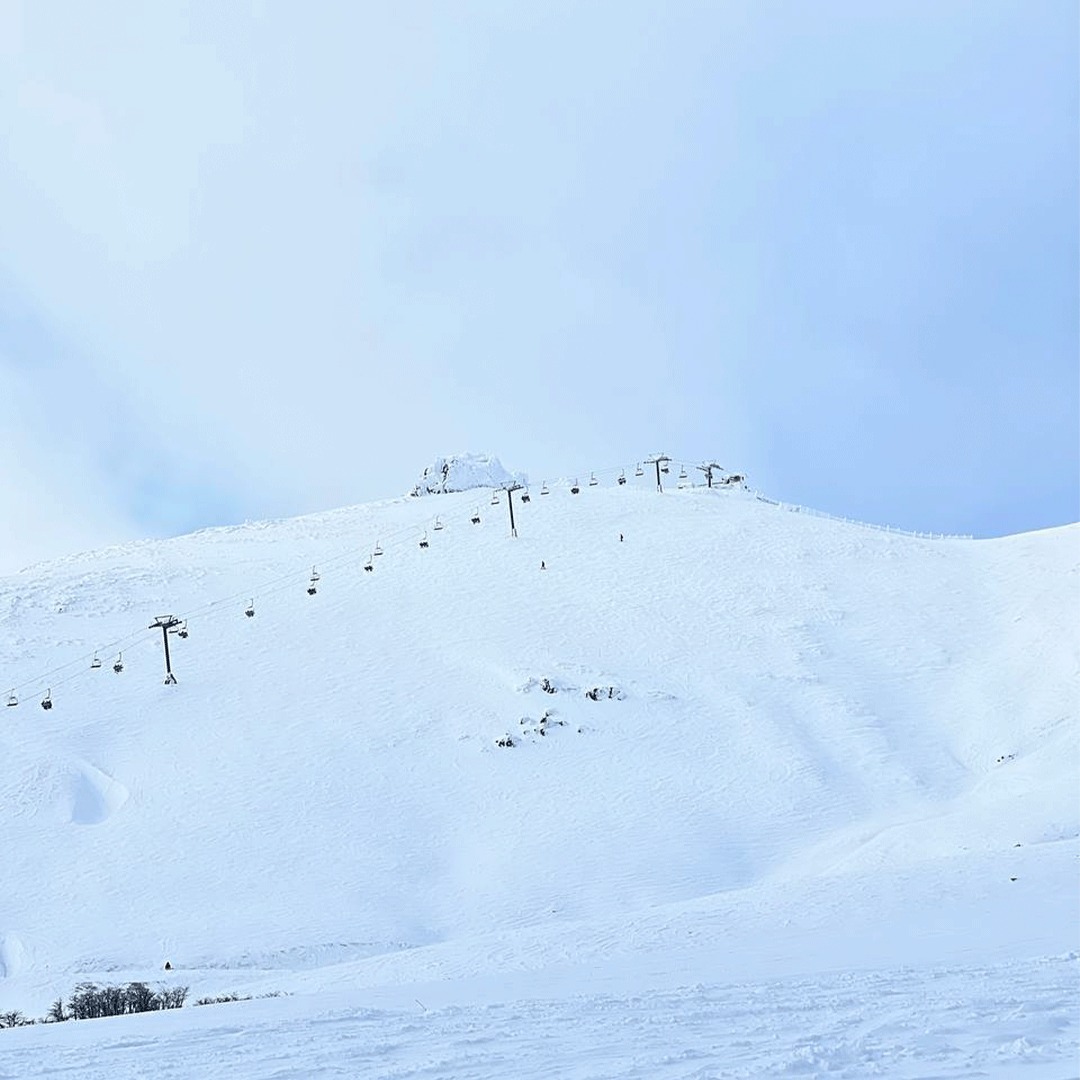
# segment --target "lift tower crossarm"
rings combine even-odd
[[[671,460],[666,454],[658,454],[653,457],[646,459],[646,463],[654,464],[656,468],[657,491],[663,493],[661,478],[661,467]]]
[[[707,487],[712,488],[712,475],[714,470],[725,472],[724,468],[720,465],[714,462],[707,462],[697,466],[697,470],[705,472],[707,479]]]

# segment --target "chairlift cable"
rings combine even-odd
[[[40,686],[47,681],[56,686],[65,684],[88,668],[87,660],[92,660],[95,653],[108,652],[125,647],[128,642],[134,642],[142,638],[142,631],[137,631],[124,638],[102,645],[93,652],[81,654],[71,660],[42,672],[37,676],[15,684],[12,688],[15,693],[35,685]],[[58,680],[52,677],[71,668],[78,669],[64,679]]]
[[[17,696],[29,687],[46,683],[51,687],[60,687],[69,684],[87,669],[87,661],[93,662],[99,652],[126,651],[139,647],[145,640],[144,631],[140,629],[124,637],[102,645],[92,652],[83,654],[11,687],[11,694]],[[195,607],[180,612],[178,616],[184,623],[215,614],[216,610],[250,596],[252,590],[250,584],[244,590],[225,596],[215,598]],[[290,571],[261,583],[255,590],[260,597],[270,597],[293,586],[299,576],[296,571]],[[355,567],[370,565],[371,557],[358,557],[355,549],[351,548],[321,560],[324,569],[336,570],[350,563]],[[405,541],[418,535],[421,530],[421,525],[404,525],[399,529],[386,535],[388,539],[387,547],[383,549],[380,538],[372,554],[381,554],[395,546],[398,539]],[[591,480],[610,475],[626,477],[632,470],[624,466],[610,466],[588,470]],[[687,472],[687,462],[669,458],[668,466],[678,465],[682,474]],[[641,461],[635,463],[632,474],[636,477],[644,474]],[[541,485],[539,494],[546,494],[550,491],[545,480]],[[493,488],[492,493],[493,503],[497,505],[499,488]],[[441,515],[436,515],[437,528],[442,529]],[[70,669],[75,669],[64,678],[55,677]]]

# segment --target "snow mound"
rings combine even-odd
[[[466,491],[471,489],[504,487],[514,483],[527,484],[527,474],[508,471],[494,455],[474,453],[464,453],[445,457],[439,457],[430,465],[425,468],[419,482],[412,491],[412,495],[441,494]]]

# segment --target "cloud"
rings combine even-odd
[[[65,330],[0,275],[0,443],[4,451],[0,485],[12,526],[0,550],[0,567],[11,569],[15,563],[34,562],[59,554],[146,535],[168,535],[204,524],[231,521],[248,509],[227,464],[213,462],[205,445],[185,443],[183,431],[152,424],[119,377],[67,337]]]
[[[37,5],[5,8],[0,124],[9,160],[0,174],[0,246],[8,291],[64,344],[50,374],[30,372],[36,395],[68,410],[67,438],[92,464],[120,513],[154,532],[238,516],[274,516],[405,492],[422,464],[451,449],[490,448],[512,467],[555,474],[632,461],[658,448],[690,458],[717,457],[785,498],[925,529],[1000,531],[1072,515],[1060,494],[1076,476],[1076,12],[1043,9],[825,5],[804,13],[789,6],[621,5],[617,20],[601,6],[399,5],[380,11],[348,4],[161,7],[114,0],[53,13]],[[1023,505],[1004,517],[990,473],[1025,481]],[[1045,485],[1012,466],[1024,457],[1042,462]],[[7,356],[26,367],[39,347],[28,340]],[[44,446],[53,435],[29,421],[23,436]],[[936,476],[932,487],[909,484],[912,471]],[[1039,426],[1025,418],[1048,408],[1054,422]]]
[[[4,464],[0,471],[0,506],[5,525],[0,531],[0,574],[12,573],[32,563],[126,540],[137,535],[135,523],[112,504],[111,492],[96,470],[88,467],[70,449],[42,444],[37,435],[39,424],[26,425],[18,410],[32,406],[20,395],[12,393],[11,377],[0,377],[5,406],[0,412],[0,435]]]

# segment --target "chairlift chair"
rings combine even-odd
[[[529,492],[527,488],[521,494],[521,503],[527,503],[531,501],[531,497]]]
[[[383,554],[383,550],[378,542],[377,542],[374,549],[372,553],[373,557],[380,556]]]
[[[638,462],[635,472],[635,477],[640,477],[644,475],[644,471],[641,464]]]
[[[364,565],[364,570],[367,572],[373,572],[373,557],[370,555],[368,561]]]
[[[435,522],[433,527],[435,531],[441,531],[444,527],[439,517],[436,516]]]
[[[621,486],[626,484],[625,470],[622,470],[616,482]]]
[[[255,616],[254,602],[252,598],[244,612],[246,617],[251,618]]]
[[[184,620],[181,625],[177,632],[179,637],[182,639],[185,639],[190,635],[187,626],[187,620]]]
[[[550,493],[548,489],[545,480],[542,484],[540,495],[546,495]]]
[[[577,495],[580,491],[580,488],[577,480],[576,479],[570,489],[571,494]]]
[[[122,651],[118,656],[112,667],[114,672],[118,674],[124,670],[124,665],[122,659]]]
[[[47,690],[46,694],[41,702],[42,709],[49,710],[54,706],[51,700],[51,690]]]
[[[320,579],[320,576],[313,565],[307,593],[310,596],[314,596],[317,592],[317,583]]]
[[[667,475],[670,471],[670,468],[666,462],[661,465],[661,472]]]
[[[499,504],[499,500],[497,492],[493,491],[490,505],[494,506]]]
[[[9,707],[14,707],[18,705],[18,699],[13,689],[9,695],[6,704]]]
[[[477,507],[470,519],[472,524],[475,525],[480,524],[481,520],[479,512],[479,508]]]
[[[595,478],[595,473],[591,473],[589,484],[589,486],[598,486],[598,481],[596,477]]]
[[[92,670],[100,669],[102,665],[101,662],[96,653],[95,652],[90,666]]]
[[[681,467],[678,477],[679,481],[685,481],[688,477],[685,467]]]
[[[430,546],[427,537],[426,530],[424,534],[419,543],[419,547],[422,549],[426,549]]]

